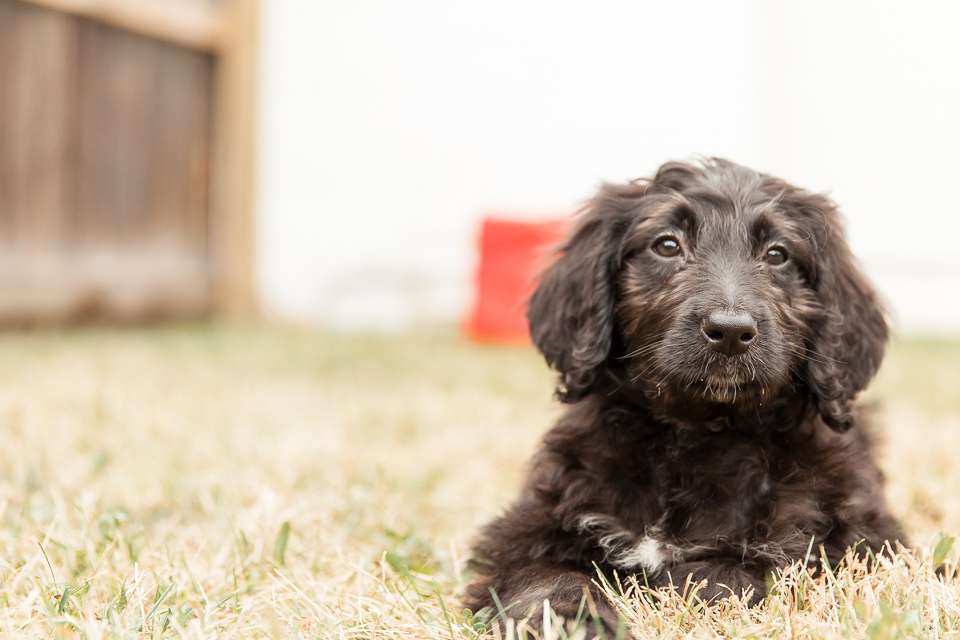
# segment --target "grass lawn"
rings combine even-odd
[[[205,325],[133,331],[1,334],[0,343],[0,635],[18,638],[476,638],[457,602],[466,578],[462,573],[472,533],[513,499],[535,444],[561,411],[551,399],[552,376],[532,348],[470,345],[450,329],[399,336],[352,336],[274,328]],[[938,533],[960,534],[960,341],[903,341],[895,343],[866,399],[876,403],[891,505],[918,547],[918,555],[901,554],[873,573],[855,565],[814,580],[799,571],[788,571],[776,586],[778,592],[752,611],[729,601],[707,610],[676,597],[654,606],[627,583],[621,601],[637,636],[670,638],[738,636],[785,637],[960,638],[960,578],[943,582],[931,572],[932,556],[947,550]],[[555,638],[568,634],[552,623]],[[956,565],[957,548],[946,555]]]

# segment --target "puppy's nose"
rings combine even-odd
[[[755,319],[749,314],[737,314],[725,312],[713,312],[703,322],[701,331],[710,347],[721,353],[731,356],[746,352],[755,341],[757,334],[757,327]]]

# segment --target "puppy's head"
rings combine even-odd
[[[561,377],[557,395],[568,403],[589,394],[603,373],[625,390],[642,392],[656,411],[668,416],[762,411],[762,407],[787,395],[809,395],[830,427],[846,431],[855,419],[850,403],[878,369],[888,332],[876,295],[857,268],[846,244],[838,212],[828,199],[718,158],[698,165],[668,163],[651,180],[604,187],[587,208],[562,250],[559,259],[546,271],[531,300],[529,315],[531,338]]]

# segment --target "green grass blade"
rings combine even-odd
[[[273,558],[278,565],[285,565],[284,556],[289,537],[290,529],[289,521],[285,521],[281,526],[280,530],[275,542],[273,553]]]

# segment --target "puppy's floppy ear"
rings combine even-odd
[[[629,221],[626,211],[635,200],[624,193],[638,188],[635,184],[624,187],[605,186],[587,208],[561,250],[559,259],[543,273],[540,283],[531,299],[528,314],[531,339],[545,357],[547,363],[562,375],[556,393],[563,402],[573,402],[582,398],[590,391],[599,368],[610,353],[614,330],[615,278],[620,266],[622,239]]]
[[[888,329],[878,295],[859,269],[846,241],[840,216],[832,202],[827,197],[804,194],[802,206],[810,223],[808,229],[817,244],[815,271],[811,276],[823,308],[822,317],[814,324],[807,366],[807,383],[817,398],[817,406],[826,424],[838,432],[844,432],[856,422],[853,400],[875,374],[882,360],[888,335]]]

